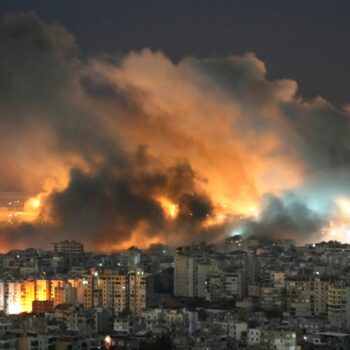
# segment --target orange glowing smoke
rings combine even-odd
[[[23,108],[27,117],[39,121],[19,135],[10,156],[1,155],[3,178],[20,184],[21,188],[29,194],[22,210],[14,212],[6,208],[0,208],[0,221],[9,223],[43,221],[56,224],[55,212],[47,215],[51,192],[67,188],[71,169],[77,168],[92,174],[105,164],[111,161],[108,152],[113,146],[101,147],[106,136],[115,141],[127,154],[135,151],[140,144],[147,145],[149,154],[163,165],[168,166],[185,158],[197,174],[193,188],[199,192],[207,194],[215,210],[200,224],[205,227],[220,225],[235,217],[255,216],[262,196],[266,193],[278,195],[287,190],[292,190],[302,184],[306,166],[297,151],[289,145],[300,141],[289,122],[290,118],[282,117],[283,111],[280,107],[284,103],[298,104],[296,97],[297,84],[292,80],[267,81],[265,64],[251,53],[219,59],[198,60],[193,58],[186,58],[175,64],[163,54],[145,49],[140,52],[132,52],[117,64],[96,59],[86,64],[77,60],[61,63],[67,55],[63,53],[58,57],[59,72],[64,71],[70,83],[57,93],[59,109],[54,102],[52,111],[44,110],[41,115]],[[152,243],[164,242],[172,244],[177,240],[176,232],[171,236],[162,232],[150,232],[146,223],[140,222],[132,231],[120,236],[124,241],[113,242],[113,232],[101,232],[101,236],[111,236],[111,243],[101,242],[98,236],[91,240],[97,243],[97,249],[105,250],[126,248],[131,245],[145,247]],[[119,105],[117,98],[99,98],[88,94],[79,83],[85,75],[92,81],[130,98]],[[170,229],[178,216],[181,208],[163,193],[157,193],[156,198],[163,210]],[[248,94],[243,99],[235,89],[236,79],[220,75],[223,66],[238,79],[248,79],[241,82],[243,91],[247,85]],[[63,31],[59,43],[72,44],[72,37]],[[262,128],[256,128],[257,124],[264,124]],[[74,129],[74,136],[69,134]]]
[[[162,207],[167,217],[171,220],[176,218],[179,212],[179,205],[170,201],[170,200],[164,197],[159,197],[158,200]]]
[[[130,237],[126,239],[121,242],[115,243],[112,240],[106,244],[100,244],[98,248],[102,251],[113,251],[124,250],[129,248],[135,246],[141,249],[147,249],[150,245],[154,244],[163,243],[160,235],[155,234],[150,237],[144,233],[148,230],[148,226],[146,222],[140,222],[133,232],[132,232]]]

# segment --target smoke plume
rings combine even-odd
[[[330,233],[341,239],[345,239],[343,227],[347,227],[350,214],[347,210],[350,178],[349,110],[337,108],[320,97],[305,101],[297,92],[297,83],[287,79],[269,81],[265,64],[251,52],[241,56],[200,59],[187,56],[175,64],[161,52],[153,52],[148,49],[123,56],[103,55],[96,57],[83,57],[73,35],[60,25],[43,23],[34,13],[6,15],[0,22],[0,231],[0,239],[3,249],[36,245],[67,237],[83,241],[89,249],[105,250],[122,248],[134,244],[144,247],[154,243],[179,244],[200,240],[216,241],[230,234],[240,224],[243,233],[265,235],[276,238],[295,238],[300,242],[328,237]],[[19,197],[24,204],[16,204]]]

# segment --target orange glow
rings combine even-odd
[[[51,300],[55,301],[58,300],[62,301],[62,296],[57,294],[61,292],[58,286],[64,286],[65,281],[61,280],[32,280],[34,281],[13,282],[9,282],[8,287],[8,314],[18,314],[24,312],[32,313],[32,304],[34,300],[41,300],[39,301]]]
[[[157,236],[147,237],[146,234],[148,227],[147,223],[141,221],[133,232],[130,238],[120,243],[113,244],[113,241],[109,242],[105,245],[101,245],[100,248],[103,252],[103,250],[107,251],[120,250],[128,249],[132,246],[136,246],[141,249],[147,249],[150,245],[154,244],[163,243],[162,238]]]
[[[41,204],[40,199],[33,199],[32,204],[33,208],[37,209],[39,208]]]
[[[158,200],[162,207],[165,213],[169,219],[175,219],[177,216],[179,212],[179,205],[172,202],[168,199],[164,197],[159,197]]]
[[[105,149],[112,150],[113,139],[126,156],[133,153],[141,143],[147,145],[147,151],[154,162],[140,165],[140,170],[146,173],[169,167],[182,161],[189,164],[194,173],[183,193],[203,193],[209,197],[213,210],[202,220],[198,220],[199,229],[210,228],[248,217],[258,219],[261,199],[264,194],[276,195],[297,189],[301,185],[309,169],[298,147],[291,147],[292,143],[304,142],[281,106],[290,101],[302,111],[304,107],[296,97],[296,83],[288,80],[267,81],[265,64],[250,53],[243,56],[228,57],[223,60],[211,59],[200,61],[194,58],[186,58],[175,63],[161,53],[146,49],[140,52],[131,52],[116,65],[110,60],[93,60],[77,71],[72,81],[80,82],[82,72],[113,91],[122,91],[133,102],[119,105],[119,100],[92,98],[82,88],[83,84],[72,84],[72,89],[61,95],[68,99],[62,101],[68,117],[75,116],[71,121],[65,120],[65,112],[58,120],[56,106],[52,118],[49,114],[21,137],[12,137],[7,143],[11,151],[0,154],[1,176],[4,182],[15,183],[25,194],[23,208],[15,209],[2,204],[0,211],[0,222],[7,226],[25,222],[52,224],[53,231],[83,239],[88,249],[109,251],[129,248],[132,244],[144,249],[153,243],[184,244],[201,237],[192,237],[192,221],[184,229],[177,219],[184,208],[173,198],[181,198],[177,187],[167,183],[149,193],[141,186],[144,196],[157,201],[164,212],[165,232],[157,232],[158,227],[148,227],[146,222],[118,222],[119,227],[110,227],[104,222],[91,228],[92,232],[79,232],[80,225],[67,226],[58,213],[52,212],[56,207],[49,200],[53,192],[67,189],[72,169],[80,169],[92,176],[114,159]],[[252,70],[259,84],[250,90],[247,99],[257,103],[249,103],[221,80],[220,74],[212,74],[207,68],[217,66],[220,73],[223,61],[228,68]],[[338,203],[339,211],[327,233],[333,237],[346,235],[346,227],[350,227],[350,199],[340,199]],[[2,250],[32,245],[30,234],[17,240],[4,234],[0,240]],[[35,296],[41,300],[49,299],[44,282],[38,282]],[[80,131],[63,142],[61,131],[73,125]],[[74,218],[80,220],[78,205],[84,207],[86,200],[78,198],[72,203],[78,207],[71,211]],[[224,234],[213,229],[215,236],[204,236],[209,240],[221,239]],[[94,199],[88,214],[98,201]],[[109,147],[102,147],[106,138]],[[12,308],[17,311],[18,305],[14,302]],[[119,209],[110,208],[112,215]],[[56,230],[56,224],[65,228]],[[349,226],[343,227],[344,222],[349,222]],[[242,74],[250,80],[250,74]],[[250,86],[249,80],[243,86]]]
[[[36,296],[35,294],[36,300],[42,301],[49,300],[50,300],[50,281],[46,280],[36,280]]]
[[[21,290],[21,312],[28,312],[28,313],[32,312],[32,303],[35,299],[35,281],[26,281],[22,283]]]
[[[21,221],[31,222],[36,220],[40,212],[41,204],[41,198],[40,200],[41,195],[37,195],[39,196],[32,197],[27,200],[24,205],[23,211],[22,211],[18,214],[20,214]]]

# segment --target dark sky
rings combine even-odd
[[[133,49],[149,48],[163,51],[175,60],[187,55],[204,56],[219,56],[231,54],[240,54],[252,50],[260,58],[265,61],[271,78],[292,78],[298,82],[301,94],[308,97],[320,95],[337,104],[347,104],[350,100],[349,96],[350,86],[350,47],[349,43],[350,31],[350,2],[346,0],[240,0],[112,0],[31,0],[19,1],[13,0],[0,2],[0,14],[12,11],[36,11],[44,21],[59,21],[75,35],[83,54],[106,52],[123,53]]]

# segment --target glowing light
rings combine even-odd
[[[22,308],[20,304],[18,303],[14,304],[10,303],[8,309],[8,313],[11,314],[18,314],[22,312]]]
[[[350,216],[350,201],[349,199],[341,198],[342,199],[338,199],[337,204],[340,210],[343,215]]]
[[[113,343],[112,338],[108,335],[104,338],[105,348],[108,349],[113,345]]]
[[[38,208],[40,207],[41,203],[42,202],[38,199],[34,199],[32,202],[32,206],[37,209]]]
[[[335,200],[336,210],[333,214],[332,218],[328,221],[328,226],[324,228],[323,233],[326,237],[325,239],[338,240],[344,242],[349,242],[350,236],[350,199],[342,197]]]
[[[42,203],[41,202],[40,195],[37,196],[33,197],[32,197],[28,199],[25,203],[24,207],[24,211],[30,213],[37,213],[38,209],[40,208]]]
[[[168,198],[164,197],[159,197],[158,200],[162,208],[168,217],[168,218],[173,219],[175,219],[177,216],[179,212],[179,206],[176,204],[170,201]]]

